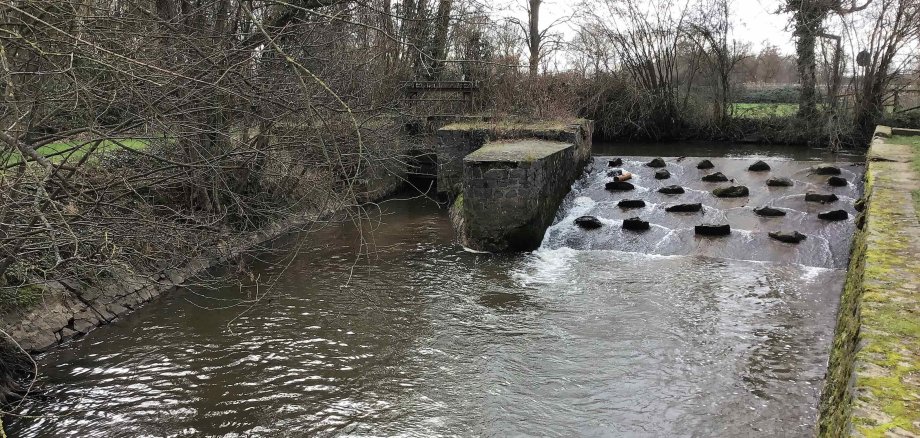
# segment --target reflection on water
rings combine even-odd
[[[264,301],[244,314],[240,308],[217,310],[227,298],[244,297],[253,291],[236,287],[176,292],[119,321],[41,358],[42,382],[50,397],[32,401],[21,413],[41,418],[6,419],[12,436],[416,436],[810,436],[844,271],[804,265],[685,255],[650,255],[624,251],[547,247],[529,255],[499,256],[467,253],[453,243],[446,214],[427,200],[386,202],[383,222],[372,236],[376,252],[355,264],[357,233],[352,225],[335,226],[316,232]],[[255,271],[268,276],[269,267],[258,265]]]

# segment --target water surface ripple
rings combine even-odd
[[[641,237],[621,235],[615,196],[596,189],[605,179],[603,156],[593,173],[579,184],[540,251],[520,256],[473,255],[454,244],[446,213],[425,200],[387,202],[374,235],[372,257],[355,261],[359,233],[353,225],[332,226],[315,233],[263,303],[241,315],[241,309],[203,310],[224,303],[215,299],[244,297],[253,291],[233,285],[213,290],[178,291],[148,305],[144,309],[40,358],[45,397],[33,399],[19,413],[37,418],[7,418],[10,436],[36,437],[191,436],[608,436],[620,437],[811,436],[853,223],[814,224],[813,210],[792,197],[778,202],[801,214],[787,216],[789,226],[808,227],[808,247],[771,246],[759,236],[767,227],[741,205],[727,206],[699,198],[742,230],[724,243],[703,244],[683,231],[699,218],[670,218],[651,207],[644,214],[660,226]],[[568,223],[577,212],[601,215],[609,225],[590,238]],[[770,162],[805,184],[818,184],[800,172],[804,163],[778,159]],[[676,178],[690,186],[695,170],[671,167]],[[252,269],[266,276],[279,271],[260,261]],[[657,183],[643,174],[635,181],[644,188]],[[720,164],[739,175],[741,161]],[[861,186],[840,194],[856,199]],[[667,202],[649,195],[656,206]],[[629,159],[634,168],[642,159]]]

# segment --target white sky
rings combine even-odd
[[[753,51],[758,51],[766,45],[777,45],[784,54],[792,54],[794,50],[794,45],[791,32],[785,29],[789,21],[789,16],[785,14],[776,14],[782,0],[734,0],[732,4],[732,13],[735,18],[735,38],[741,41],[751,43]],[[541,11],[541,23],[550,23],[556,19],[573,13],[577,1],[567,0],[546,0]],[[571,35],[571,29],[566,29],[565,33]],[[517,15],[523,15],[523,10],[519,10]]]

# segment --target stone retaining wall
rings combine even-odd
[[[89,332],[99,326],[107,324],[136,309],[160,295],[181,286],[194,277],[265,242],[301,228],[313,221],[326,217],[353,204],[343,199],[335,202],[330,201],[324,211],[309,213],[267,226],[258,231],[236,239],[227,241],[211,250],[209,254],[191,258],[185,265],[150,274],[135,273],[125,268],[111,267],[109,277],[94,284],[81,284],[73,282],[53,281],[42,285],[41,301],[29,308],[0,312],[0,328],[25,350],[31,353],[44,351],[60,343]],[[358,202],[372,202],[393,194],[406,184],[405,164],[397,157],[372,161],[377,165],[367,169],[364,177],[356,183],[355,194]]]
[[[859,219],[860,229],[856,236],[843,295],[821,403],[817,434],[821,437],[857,436],[862,437],[920,437],[920,227],[910,192],[920,188],[920,179],[911,164],[915,151],[909,146],[892,144],[886,140],[894,130],[880,126],[869,152],[866,178],[865,209]],[[910,131],[896,130],[899,135],[910,135]]]

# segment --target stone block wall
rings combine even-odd
[[[522,123],[508,122],[495,123],[486,121],[457,123],[445,126],[437,131],[438,139],[436,149],[438,168],[437,184],[439,193],[455,196],[459,195],[462,189],[463,167],[463,159],[469,154],[479,149],[491,141],[529,138],[566,143],[575,145],[575,159],[582,167],[590,160],[594,122],[586,119],[579,119],[568,121],[551,121]]]
[[[455,209],[460,210],[461,221],[454,220],[460,227],[461,244],[471,249],[490,252],[523,251],[534,250],[540,246],[545,232],[554,219],[557,209],[582,169],[578,159],[578,150],[573,144],[539,141],[521,141],[507,144],[490,144],[481,151],[464,158],[462,199],[457,202]]]

